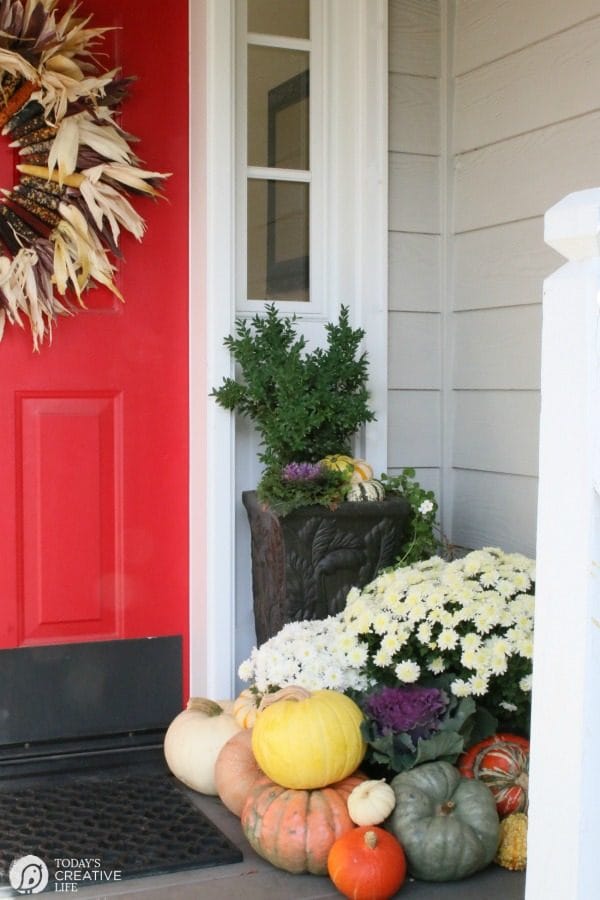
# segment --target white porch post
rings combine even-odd
[[[540,445],[535,652],[534,661],[529,836],[526,900],[553,898],[588,900],[599,895],[598,856],[600,844],[600,582],[600,355],[600,188],[569,195],[545,214],[545,241],[569,260],[544,284],[542,356],[542,399]]]

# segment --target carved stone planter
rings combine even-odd
[[[320,619],[337,613],[343,608],[347,594],[352,586],[363,587],[373,579],[381,568],[392,565],[399,554],[404,540],[410,509],[408,502],[401,498],[372,502],[341,503],[336,510],[313,506],[297,510],[282,518],[262,507],[254,491],[247,491],[242,496],[250,524],[255,627],[258,646],[277,633],[285,623],[307,619]]]

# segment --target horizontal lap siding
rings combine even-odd
[[[408,465],[414,467],[423,486],[440,494],[441,435],[440,219],[440,0],[390,0],[389,7],[389,368],[389,440],[388,469],[392,475]]]
[[[448,287],[452,326],[449,330],[453,357],[451,471],[453,504],[450,537],[466,547],[492,543],[534,554],[535,546],[542,280],[563,262],[543,241],[543,213],[571,191],[600,185],[600,0],[529,0],[456,0],[454,30],[452,148],[454,168],[453,195],[452,280]]]

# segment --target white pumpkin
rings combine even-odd
[[[356,825],[363,826],[377,825],[382,822],[391,814],[396,802],[395,793],[392,787],[383,779],[381,780],[369,780],[362,782],[354,788],[348,798],[347,804],[349,816]]]
[[[217,795],[214,773],[216,759],[221,749],[228,740],[241,729],[239,723],[216,702],[202,698],[190,698],[186,709],[179,713],[171,723],[165,736],[164,753],[167,764],[171,772],[188,787],[205,794]]]

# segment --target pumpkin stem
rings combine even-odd
[[[373,831],[366,831],[364,834],[364,842],[368,848],[372,850],[376,848],[378,841],[376,833]]]
[[[453,800],[449,800],[440,806],[439,814],[445,816],[450,814],[454,809],[456,804]]]
[[[521,772],[515,780],[515,784],[527,791],[529,786],[529,780],[527,772]]]
[[[287,687],[283,688],[276,692],[264,695],[259,705],[259,711],[263,710],[269,706],[281,700],[289,700],[300,701],[305,700],[311,697],[311,692],[297,685],[292,685]]]
[[[190,710],[202,712],[209,717],[215,717],[224,713],[224,709],[215,701],[206,698],[190,697],[187,704],[187,709]]]

